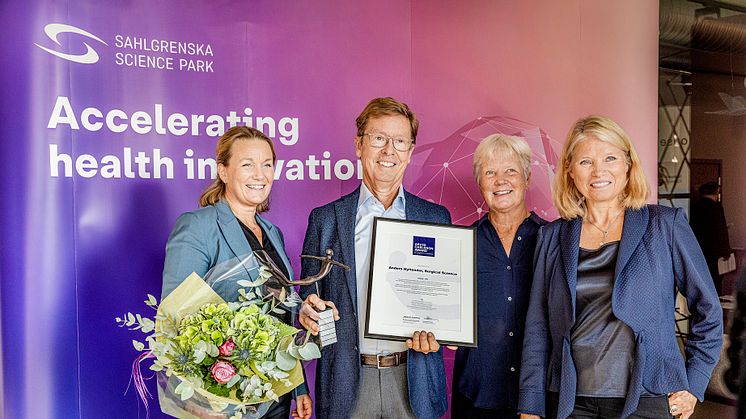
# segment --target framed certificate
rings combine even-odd
[[[475,260],[476,236],[474,228],[381,218],[374,219],[367,301],[367,314],[364,337],[369,338],[403,341],[411,337],[413,332],[424,330],[434,333],[439,343],[469,347],[477,347],[477,312]]]

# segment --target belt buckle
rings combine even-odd
[[[384,356],[376,354],[376,369],[381,370],[379,369],[388,368],[386,367],[382,367],[381,364],[381,358]]]

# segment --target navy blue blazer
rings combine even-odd
[[[612,305],[614,315],[632,329],[637,341],[623,418],[635,411],[643,391],[657,396],[685,389],[702,401],[713,369],[718,361],[722,344],[722,310],[707,265],[682,209],[649,205],[639,210],[626,210],[623,229],[615,271]],[[535,258],[535,271],[526,323],[519,393],[519,412],[544,416],[546,390],[559,393],[558,418],[566,418],[573,410],[576,393],[576,371],[571,352],[570,331],[575,319],[577,269],[582,217],[568,221],[559,219],[540,229]],[[675,333],[675,298],[677,290],[685,296],[692,316],[690,333],[684,348],[686,360],[681,355]]]
[[[195,272],[203,278],[208,271],[216,266],[235,258],[241,257],[247,272],[247,277],[211,284],[212,288],[225,300],[229,302],[239,300],[237,279],[246,279],[255,280],[258,273],[258,264],[254,258],[248,259],[244,257],[252,254],[252,250],[238,221],[226,202],[222,201],[179,216],[166,245],[166,255],[163,274],[162,299],[171,293],[186,277]],[[266,237],[277,251],[285,265],[291,279],[293,272],[284,247],[284,240],[280,229],[257,214],[256,219],[266,233]],[[294,396],[308,393],[305,382],[294,390]]]
[[[334,258],[351,267],[348,272],[334,267],[327,277],[319,282],[320,298],[334,302],[340,313],[340,319],[336,324],[338,342],[322,349],[322,358],[317,362],[316,389],[316,417],[322,419],[348,418],[354,410],[358,394],[361,364],[360,360],[357,311],[357,293],[355,263],[354,231],[360,187],[353,192],[315,210],[310,213],[303,249],[303,254],[324,255],[327,248],[334,250]],[[427,355],[409,350],[407,364],[409,400],[411,408],[418,418],[438,418],[447,411],[446,379],[441,350]],[[445,224],[450,224],[450,215],[445,207],[426,201],[405,191],[406,219]],[[318,273],[320,266],[317,260],[303,259],[301,278]],[[304,298],[316,292],[316,286],[301,287],[300,293]]]

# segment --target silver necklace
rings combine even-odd
[[[605,229],[602,228],[595,223],[590,217],[587,219],[589,223],[603,234],[603,237],[599,245],[603,245],[608,242],[606,240],[609,232],[614,225],[617,220],[624,211],[622,210],[611,220]]]

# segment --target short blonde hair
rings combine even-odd
[[[620,126],[608,117],[593,115],[577,120],[569,132],[560,157],[558,171],[556,175],[553,196],[554,204],[562,218],[568,220],[578,217],[584,217],[586,209],[584,202],[584,198],[575,185],[570,176],[570,166],[572,162],[573,152],[579,143],[589,138],[593,138],[610,144],[624,151],[628,170],[627,180],[621,200],[624,209],[641,209],[645,204],[650,192],[639,158],[628,136]]]
[[[518,157],[522,167],[525,180],[529,181],[531,170],[530,169],[532,152],[530,147],[524,139],[520,137],[501,134],[492,134],[481,140],[474,153],[473,158],[473,170],[476,181],[479,182],[481,168],[485,161],[492,157],[507,154],[512,154]]]

